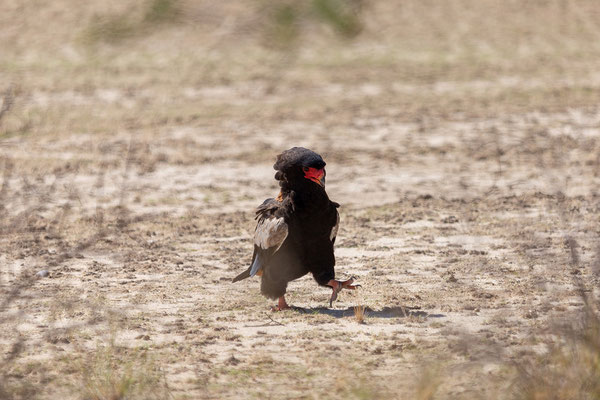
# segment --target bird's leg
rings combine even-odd
[[[287,303],[284,296],[280,296],[278,300],[278,305],[273,307],[272,306],[272,311],[282,311],[286,309],[289,309],[290,307]]]
[[[332,287],[332,295],[330,299],[330,307],[332,307],[332,304],[337,298],[338,293],[343,289],[347,289],[354,290],[361,285],[352,285],[356,278],[352,277],[345,281],[340,281],[333,279],[328,282],[327,285]]]

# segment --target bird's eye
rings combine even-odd
[[[309,168],[308,167],[304,167],[302,168],[304,172],[308,172],[309,170]]]

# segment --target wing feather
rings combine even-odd
[[[336,209],[336,223],[332,228],[330,235],[330,240],[335,243],[335,239],[337,236],[339,225],[340,220],[339,211],[338,213]]]
[[[278,218],[265,218],[260,220],[257,225],[254,237],[254,243],[258,246],[265,250],[273,247],[277,248],[273,251],[277,251],[288,235],[288,226],[285,222],[284,217]]]
[[[258,218],[258,222],[256,227],[254,236],[255,256],[252,262],[250,272],[251,277],[255,275],[275,252],[277,252],[284,242],[288,235],[288,226],[283,216],[280,217],[274,216],[275,206],[270,213],[266,210],[260,212]]]

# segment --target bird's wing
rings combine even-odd
[[[283,243],[288,234],[288,227],[283,217],[269,216],[271,217],[263,218],[258,222],[255,232],[254,239],[254,244],[264,250],[274,248],[275,253]]]
[[[334,243],[337,236],[339,226],[340,218],[339,213],[337,210],[338,206],[339,208],[339,203],[333,202],[332,203],[336,209],[336,222],[335,224],[332,228],[330,235],[330,240]]]
[[[285,220],[282,210],[282,204],[274,199],[267,199],[257,210],[257,225],[255,230],[254,239],[255,250],[250,272],[250,276],[254,276],[264,265],[273,254],[278,251],[288,235],[288,225]]]
[[[335,240],[337,236],[339,225],[340,220],[339,213],[336,209],[336,214],[337,220],[336,218],[336,223],[332,228],[330,235],[330,240],[335,243]]]

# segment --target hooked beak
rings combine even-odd
[[[304,177],[318,184],[322,187],[324,188],[325,186],[325,170],[323,169],[309,168],[308,169],[305,173]]]

